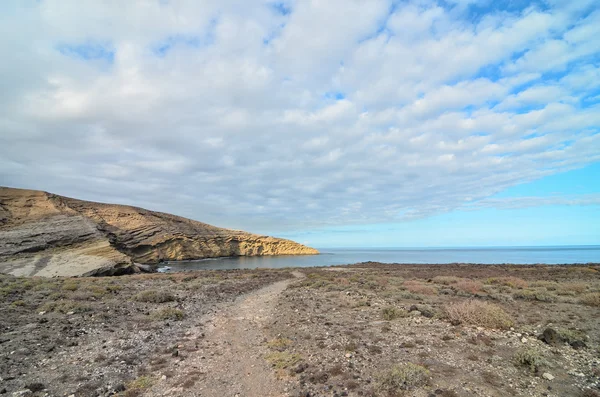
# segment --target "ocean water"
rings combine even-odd
[[[370,261],[388,263],[432,264],[457,263],[500,264],[504,263],[521,264],[531,264],[600,263],[600,246],[545,246],[541,247],[508,247],[474,248],[326,248],[320,248],[321,255],[295,256],[273,256],[216,258],[192,261],[168,262],[169,271],[178,271],[208,269],[238,269],[331,266]],[[164,267],[159,270],[165,271]]]

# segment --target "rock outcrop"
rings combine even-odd
[[[297,255],[318,254],[316,250],[293,241],[221,228],[177,216],[129,206],[96,203],[73,199],[44,192],[0,187],[0,272],[28,276],[71,276],[105,274],[120,274],[137,271],[134,263],[154,264],[161,261],[197,259],[230,256],[276,255]]]

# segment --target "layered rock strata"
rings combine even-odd
[[[134,263],[154,264],[163,261],[200,259],[229,256],[281,255],[297,255],[318,254],[315,249],[287,240],[217,227],[185,218],[135,207],[82,201],[39,191],[0,187],[0,272],[26,276],[72,276],[128,273],[136,270]]]

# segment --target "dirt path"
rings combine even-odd
[[[155,396],[167,396],[178,395],[212,397],[236,396],[241,397],[274,397],[285,396],[284,385],[276,379],[274,372],[264,358],[267,353],[264,343],[266,338],[262,328],[272,320],[277,299],[290,283],[305,276],[299,272],[292,272],[295,278],[278,282],[241,297],[232,304],[225,306],[215,315],[204,320],[208,324],[202,329],[188,331],[180,343],[176,358],[171,364],[169,370],[164,371],[160,382],[154,386],[148,395]]]

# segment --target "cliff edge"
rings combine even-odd
[[[181,217],[130,206],[96,203],[69,198],[41,191],[0,187],[0,272],[23,276],[72,276],[128,273],[134,270],[133,263],[157,263],[164,260],[184,260],[231,256],[282,255],[303,255],[318,254],[318,250],[287,240],[221,228]]]

